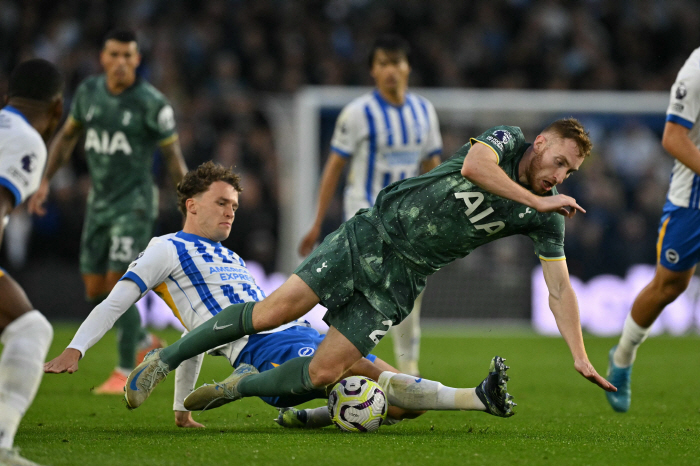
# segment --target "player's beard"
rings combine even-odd
[[[527,182],[533,191],[538,194],[544,194],[548,191],[543,190],[541,186],[540,180],[537,178],[538,174],[542,172],[543,162],[542,162],[544,154],[542,152],[538,153],[534,153],[530,163],[526,171]]]

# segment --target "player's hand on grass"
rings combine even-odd
[[[585,209],[578,205],[574,198],[559,193],[558,195],[545,197],[538,197],[538,205],[534,208],[539,212],[556,212],[568,218],[571,218],[579,211],[586,213]]]
[[[583,376],[593,383],[597,384],[600,387],[609,392],[616,392],[617,388],[608,381],[598,374],[597,372],[590,362],[586,359],[587,360],[575,360],[575,369]]]
[[[314,248],[320,234],[320,227],[314,226],[306,235],[302,240],[299,247],[298,251],[301,256],[304,257],[308,256]]]
[[[78,362],[81,357],[80,351],[72,348],[66,348],[59,356],[44,364],[44,372],[47,373],[65,373],[63,372],[73,373],[78,370]]]
[[[175,411],[175,422],[178,427],[193,428],[205,428],[205,426],[193,420],[192,416],[190,411]]]
[[[41,183],[37,191],[29,198],[27,207],[31,214],[35,214],[39,216],[44,216],[47,212],[44,204],[48,196],[49,192],[49,182],[44,178]]]

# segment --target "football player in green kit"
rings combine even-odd
[[[564,219],[584,211],[572,197],[558,194],[555,187],[578,169],[591,149],[589,135],[576,119],[559,119],[547,127],[529,144],[518,127],[506,126],[493,127],[463,146],[455,155],[427,174],[393,183],[380,192],[373,208],[360,211],[326,239],[279,289],[261,302],[231,305],[211,319],[212,324],[200,326],[169,347],[152,351],[127,379],[126,397],[129,408],[138,407],[165,376],[182,362],[202,352],[238,338],[272,328],[299,317],[320,302],[329,309],[325,318],[331,329],[312,357],[297,357],[263,373],[235,373],[212,390],[206,386],[196,390],[185,399],[185,407],[202,405],[212,395],[232,401],[246,396],[297,396],[300,401],[313,396],[323,397],[326,387],[336,382],[349,367],[369,353],[391,327],[402,320],[411,309],[414,299],[425,285],[426,277],[481,245],[515,233],[529,236],[541,261],[551,309],[573,357],[575,369],[587,379],[609,392],[617,389],[596,372],[585,351],[575,293],[570,282],[564,254]],[[446,409],[451,401],[440,398],[440,383],[386,371],[377,378],[391,405],[406,409]],[[505,417],[512,415],[512,404],[497,393],[482,393],[481,400],[492,414]],[[508,380],[502,358],[492,360],[491,375]]]
[[[160,92],[136,74],[140,59],[135,33],[127,30],[114,30],[106,36],[100,58],[104,74],[87,78],[79,86],[74,96],[69,116],[51,144],[47,167],[41,186],[29,204],[30,211],[42,215],[46,212],[42,206],[48,194],[50,180],[59,168],[68,161],[80,136],[85,132],[85,150],[92,186],[89,196],[81,241],[80,267],[86,289],[87,298],[94,306],[105,298],[139,252],[145,249],[152,235],[153,224],[157,215],[157,190],[151,175],[155,151],[158,147],[176,185],[187,171],[178,140],[172,107]],[[134,305],[117,321],[119,363],[107,381],[95,389],[96,394],[122,394],[126,376],[137,363],[137,350],[141,350],[141,359],[148,349],[162,346],[162,342],[142,329],[138,309]]]

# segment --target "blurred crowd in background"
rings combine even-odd
[[[139,72],[169,98],[174,107],[183,152],[189,168],[209,159],[234,167],[242,174],[244,190],[231,237],[225,244],[249,260],[260,262],[268,273],[274,271],[278,233],[278,158],[275,149],[285,142],[275,140],[262,103],[270,94],[289,95],[306,85],[370,85],[366,54],[376,35],[392,31],[405,37],[413,48],[410,86],[542,89],[668,90],[685,59],[700,42],[700,11],[695,0],[503,0],[499,1],[437,0],[123,0],[0,0],[0,92],[4,91],[9,71],[21,60],[36,56],[55,62],[67,77],[67,104],[81,79],[101,72],[98,59],[104,33],[115,26],[135,29],[143,59]],[[566,250],[571,273],[585,279],[603,273],[623,274],[632,263],[654,263],[657,224],[665,196],[672,161],[659,144],[663,124],[631,119],[613,126],[590,125],[595,147],[592,158],[563,188],[589,211],[567,223]],[[12,271],[52,257],[71,262],[77,271],[78,246],[89,180],[81,148],[55,180],[48,217],[17,222],[14,246],[25,237],[27,247],[5,251],[1,263]],[[175,207],[173,189],[162,164],[156,163],[155,175],[161,186],[161,211],[156,235],[180,229],[181,218]],[[444,158],[473,136],[446,129]]]

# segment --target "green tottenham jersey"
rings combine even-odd
[[[118,95],[111,94],[107,89],[104,75],[88,77],[79,86],[74,97],[70,115],[86,129],[85,149],[92,187],[88,200],[88,208],[100,218],[107,218],[127,212],[147,209],[150,215],[154,214],[157,201],[155,186],[151,175],[155,148],[167,144],[176,138],[174,113],[166,98],[150,84],[140,78],[129,88]]]
[[[472,139],[453,156],[435,169],[423,175],[391,184],[379,193],[374,209],[367,212],[368,218],[378,227],[380,232],[415,269],[425,274],[433,273],[454,260],[467,255],[477,247],[500,238],[517,234],[527,235],[534,241],[536,255],[545,260],[564,259],[564,217],[555,213],[540,213],[520,203],[492,194],[476,185],[461,175],[461,169],[466,155],[474,142],[483,143],[493,150],[498,157],[498,164],[512,180],[518,181],[518,165],[529,145],[525,140],[519,127],[497,126]],[[558,194],[554,188],[547,195]]]

